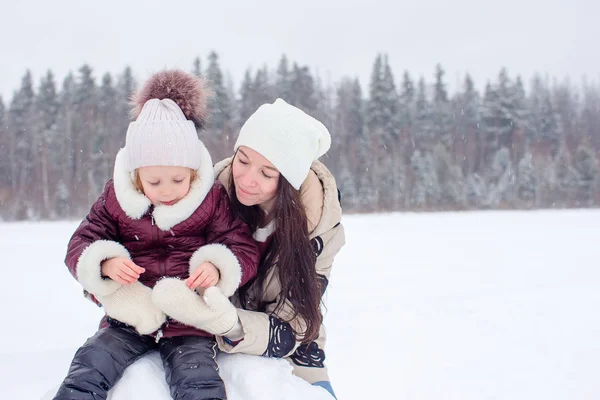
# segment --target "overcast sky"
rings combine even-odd
[[[431,82],[435,64],[439,61],[447,71],[447,82],[452,86],[468,71],[481,89],[489,78],[495,78],[501,66],[507,66],[511,75],[521,74],[527,81],[536,70],[558,78],[570,77],[578,83],[584,75],[593,80],[600,78],[600,50],[597,42],[600,37],[600,2],[591,0],[418,0],[304,0],[291,2],[279,0],[255,1],[244,0],[184,1],[113,1],[54,0],[50,1],[0,0],[0,93],[6,102],[18,86],[26,68],[32,69],[37,87],[41,74],[50,68],[55,72],[59,85],[69,69],[75,71],[84,63],[90,63],[98,79],[104,72],[119,73],[129,64],[138,78],[143,79],[151,72],[167,67],[190,69],[195,56],[201,56],[204,62],[209,51],[214,48],[220,54],[223,67],[232,74],[237,90],[245,68],[266,63],[274,69],[283,52],[291,59],[306,64],[334,82],[342,75],[358,76],[366,85],[375,55],[380,51],[386,51],[398,82],[405,68],[414,76],[424,75]]]

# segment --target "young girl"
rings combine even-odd
[[[225,187],[214,180],[211,156],[197,136],[196,128],[201,127],[205,119],[207,90],[202,80],[180,71],[166,71],[152,76],[135,98],[137,119],[129,125],[125,147],[117,154],[113,177],[69,242],[66,265],[91,298],[104,307],[106,314],[101,323],[100,330],[76,352],[68,374],[54,399],[93,399],[104,398],[130,364],[152,349],[157,349],[162,357],[173,399],[227,399],[215,360],[216,344],[211,334],[182,323],[165,310],[196,289],[201,292],[210,287],[228,297],[256,274],[259,254],[248,227],[234,216]],[[237,324],[237,315],[215,321],[225,333]]]

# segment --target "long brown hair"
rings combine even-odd
[[[269,213],[275,222],[275,229],[271,244],[259,267],[255,278],[239,289],[239,294],[242,305],[247,307],[248,292],[249,288],[254,285],[262,292],[265,279],[271,269],[278,265],[277,272],[281,287],[281,293],[276,307],[276,311],[281,309],[286,302],[293,306],[293,313],[286,322],[290,321],[298,316],[302,318],[303,331],[293,330],[299,341],[306,343],[313,341],[318,337],[322,318],[320,307],[321,293],[320,280],[317,279],[316,266],[316,254],[309,238],[308,221],[303,203],[299,192],[280,174],[273,210]],[[258,205],[248,207],[240,203],[236,195],[232,171],[228,185],[231,189],[231,200],[233,208],[238,214],[249,226],[253,232],[262,224],[265,215]]]

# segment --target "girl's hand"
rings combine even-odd
[[[139,278],[141,273],[145,273],[145,269],[137,265],[132,261],[123,257],[116,257],[104,261],[101,265],[101,274],[121,284],[126,285],[136,282]]]
[[[204,262],[194,271],[186,281],[186,285],[192,290],[194,290],[198,287],[205,288],[211,287],[217,284],[220,276],[218,269],[210,262]]]

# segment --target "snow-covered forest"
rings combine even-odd
[[[362,87],[357,77],[347,77],[335,82],[327,81],[303,64],[282,56],[278,65],[266,65],[248,69],[242,82],[235,84],[215,51],[206,57],[190,59],[190,71],[207,78],[215,90],[210,125],[200,135],[210,151],[215,162],[231,154],[237,131],[245,119],[261,104],[281,97],[323,121],[330,130],[333,138],[332,149],[323,159],[337,178],[345,212],[382,212],[404,210],[522,209],[596,206],[600,201],[600,172],[597,157],[600,146],[600,89],[595,83],[560,81],[539,75],[525,83],[516,72],[498,67],[499,72],[479,90],[468,74],[453,93],[448,90],[448,80],[442,65],[432,66],[431,71],[403,71],[402,66],[389,64],[387,54],[377,54],[368,87]],[[35,77],[25,70],[21,85],[10,99],[0,99],[0,220],[81,218],[112,175],[112,164],[117,150],[123,146],[129,118],[128,98],[139,83],[134,70],[126,68],[116,76],[96,71],[92,65],[82,65],[60,81],[49,71],[43,76]]]

